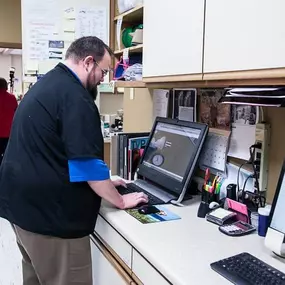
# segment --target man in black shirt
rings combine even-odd
[[[85,37],[74,41],[67,51],[65,64],[59,64],[31,88],[20,104],[15,115],[10,138],[0,171],[0,216],[11,222],[16,233],[18,244],[23,256],[23,276],[25,285],[45,284],[50,285],[92,285],[91,257],[89,235],[93,232],[102,197],[120,209],[130,208],[147,201],[147,197],[142,192],[121,196],[114,186],[125,184],[122,180],[111,182],[109,175],[109,171],[103,160],[104,143],[101,131],[100,116],[94,101],[94,91],[109,71],[111,63],[111,51],[102,41],[95,37]]]

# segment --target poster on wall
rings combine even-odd
[[[210,128],[214,128],[226,130],[231,130],[231,109],[230,105],[223,104],[219,104],[218,102],[223,93],[223,89],[199,89],[200,106],[199,110],[200,116],[200,121],[207,124]]]
[[[97,7],[95,8],[81,8],[77,10],[76,19],[75,37],[78,38],[85,36],[95,36],[99,38],[106,43],[108,42],[107,34],[107,13],[106,8],[102,7]]]
[[[58,4],[56,0],[39,1],[33,0],[22,0],[22,17],[25,24],[25,29],[23,29],[23,45],[24,53],[25,57],[31,60],[44,60],[49,58],[49,41],[53,39],[58,36],[59,32],[60,22],[60,12],[58,8]]]
[[[81,2],[76,1],[71,3],[65,0],[47,0],[43,1],[33,0],[21,0],[22,20],[22,44],[23,66],[23,76],[35,77],[35,81],[38,74],[44,75],[60,62],[64,60],[68,48],[75,39],[84,36],[97,36],[108,44],[109,40],[109,20],[108,22],[110,4],[109,1],[98,1],[99,7],[94,6],[89,0],[84,0]],[[23,82],[25,91],[30,86],[30,82]],[[104,82],[108,82],[108,75]]]

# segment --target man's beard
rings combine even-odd
[[[98,93],[97,86],[98,85],[94,86],[91,88],[87,88],[87,90],[91,96],[94,100],[94,102],[97,98]]]
[[[92,85],[90,78],[88,78],[87,82],[87,86],[86,88],[89,93],[94,100],[98,99],[97,98],[98,92],[97,88],[99,84],[99,83],[94,85],[93,83]]]

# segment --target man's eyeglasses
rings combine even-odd
[[[111,71],[113,70],[111,68],[107,69],[109,70],[103,69],[99,66],[98,62],[93,59],[94,62],[97,66],[102,72],[103,77],[104,77]]]

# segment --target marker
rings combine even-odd
[[[205,172],[204,185],[205,186],[206,186],[209,180],[210,176],[210,171],[208,167]]]

